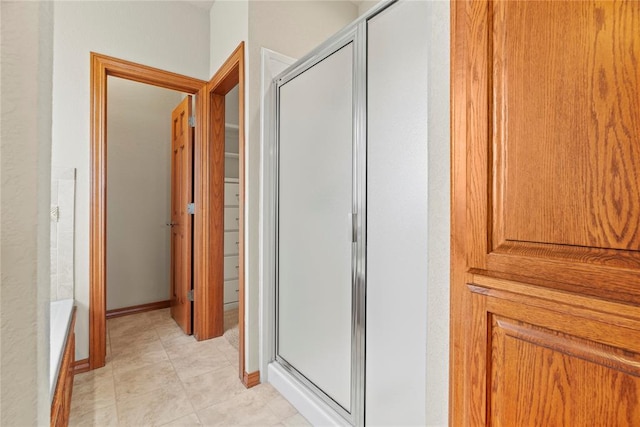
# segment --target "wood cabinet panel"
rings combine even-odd
[[[491,48],[493,134],[494,158],[503,160],[494,164],[496,224],[503,223],[504,231],[496,227],[497,244],[505,240],[636,251],[640,249],[640,182],[637,172],[640,166],[640,72],[637,61],[640,56],[640,2],[554,2],[548,1],[520,2],[498,1],[490,4],[489,16],[493,18]]]
[[[479,21],[490,30],[484,53],[473,53],[486,58],[487,78],[471,82],[472,86],[485,87],[491,96],[486,110],[478,112],[477,117],[486,123],[488,137],[472,143],[490,165],[486,175],[479,170],[472,175],[472,181],[487,184],[484,193],[477,192],[478,200],[485,199],[491,210],[487,215],[488,253],[495,256],[476,267],[511,273],[524,265],[517,257],[529,258],[532,270],[536,268],[536,260],[549,259],[563,263],[561,270],[571,270],[576,263],[637,269],[640,265],[640,180],[638,174],[640,163],[640,69],[637,65],[640,47],[640,6],[638,2],[496,2],[485,3],[486,21]],[[573,272],[566,277],[559,271],[553,276],[556,282],[585,286],[584,279]],[[638,275],[633,275],[623,282],[638,290]],[[594,296],[612,298],[612,292],[602,292],[594,285]],[[613,292],[628,293],[623,285]],[[471,129],[481,136],[482,128]]]
[[[452,3],[452,236],[450,425],[498,425],[632,425],[640,419],[640,69],[640,1],[506,1],[463,0]]]
[[[513,282],[473,275],[467,287],[471,298],[466,360],[467,368],[466,386],[470,390],[465,425],[528,426],[582,425],[616,426],[634,425],[640,414],[640,308],[617,303],[600,303],[593,299],[535,287],[525,283]]]
[[[490,404],[491,418],[496,420],[495,425],[512,426],[569,425],[634,426],[640,418],[640,353],[605,345],[499,316],[492,316],[491,327]],[[609,397],[618,396],[617,400]]]

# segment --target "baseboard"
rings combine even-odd
[[[74,375],[82,373],[87,372],[90,370],[89,360],[90,359],[86,358],[84,359],[76,360],[74,363],[73,367],[73,371]]]
[[[306,387],[287,372],[277,362],[273,362],[268,365],[268,375],[269,383],[277,390],[297,409],[299,413],[313,425],[340,426],[351,426],[348,422],[319,398],[316,396]]]
[[[249,388],[253,387],[259,384],[260,384],[260,373],[259,371],[255,371],[250,373],[244,372],[243,378],[243,382],[246,387]]]
[[[160,309],[162,309],[170,307],[170,300],[161,301],[116,309],[108,310],[106,312],[106,319],[109,319],[129,315]]]

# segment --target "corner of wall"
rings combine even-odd
[[[3,2],[0,7],[1,31],[2,97],[1,162],[2,180],[1,218],[2,238],[0,252],[2,259],[2,281],[0,285],[0,370],[3,376],[0,391],[0,425],[49,425],[50,403],[49,384],[49,222],[52,90],[52,54],[53,2]],[[25,28],[36,29],[29,32]]]

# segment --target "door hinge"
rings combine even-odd
[[[193,203],[188,203],[187,206],[187,213],[193,215],[195,214],[195,204]]]
[[[190,128],[191,127],[195,127],[196,120],[194,115],[190,116],[188,120]]]
[[[194,293],[193,289],[192,289],[188,291],[187,296],[188,300],[192,302],[194,301]]]

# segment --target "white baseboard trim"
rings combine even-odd
[[[273,362],[268,365],[268,382],[286,398],[298,411],[303,416],[314,426],[351,426],[348,422],[320,399],[307,389],[304,385],[294,378],[283,368],[277,362]]]

